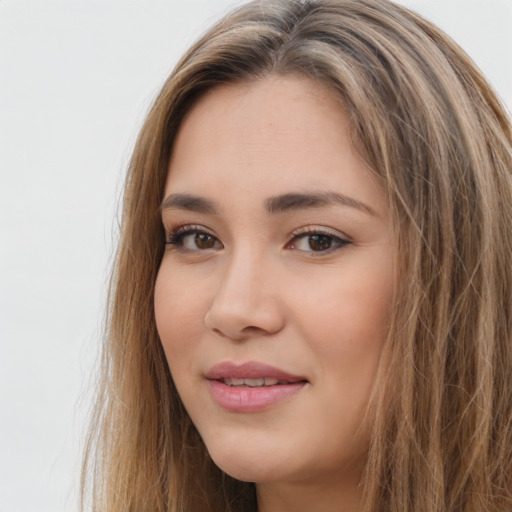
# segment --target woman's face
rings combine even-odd
[[[155,309],[157,326],[173,379],[184,404],[217,466],[236,478],[263,484],[338,480],[359,472],[368,446],[368,430],[362,425],[387,329],[388,313],[393,291],[393,248],[384,193],[353,148],[344,111],[323,86],[303,79],[268,77],[249,84],[222,85],[204,95],[185,117],[176,139],[170,163],[161,212],[168,242],[156,282]]]

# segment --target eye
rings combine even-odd
[[[324,253],[333,251],[342,247],[350,243],[349,241],[331,233],[313,228],[306,228],[306,230],[295,234],[292,240],[288,245],[288,248],[307,252]]]
[[[199,251],[215,249],[220,249],[223,247],[220,241],[216,237],[199,226],[182,226],[173,231],[168,237],[166,241],[166,245],[171,245],[183,251]]]

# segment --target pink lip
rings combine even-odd
[[[303,376],[293,375],[278,368],[257,362],[248,362],[241,364],[237,364],[230,362],[223,362],[212,367],[205,375],[209,383],[210,392],[213,400],[221,407],[231,412],[255,412],[266,409],[296,394],[308,383]],[[283,381],[287,383],[268,386],[256,387],[233,387],[226,384],[221,380],[232,378],[249,378],[253,379],[266,377]]]
[[[304,377],[291,374],[280,369],[263,363],[255,362],[251,361],[240,364],[227,361],[213,366],[204,376],[210,380],[216,380],[228,378],[262,378],[266,377],[289,382],[297,382],[306,380]]]

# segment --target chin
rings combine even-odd
[[[257,444],[247,440],[243,444],[234,442],[228,439],[226,442],[219,445],[219,443],[207,444],[207,448],[214,463],[224,472],[235,479],[247,482],[261,483],[288,479],[293,471],[293,464],[291,465],[289,459],[283,451],[275,448],[258,446]]]
[[[289,472],[284,473],[281,468],[275,467],[274,463],[267,466],[259,464],[256,468],[252,462],[244,464],[240,460],[229,462],[223,460],[219,463],[214,459],[213,459],[216,465],[225,473],[235,479],[245,482],[251,482],[259,484],[272,482],[276,482],[289,480],[293,480]]]
[[[335,475],[339,478],[360,478],[366,459],[369,439],[366,435],[356,438],[352,438],[350,443],[345,439],[339,443],[345,448],[342,450],[340,446],[326,445],[325,441],[314,443],[315,436],[306,439],[297,431],[281,437],[271,429],[264,431],[252,432],[248,427],[235,431],[220,432],[216,429],[210,432],[204,432],[203,440],[214,463],[226,474],[238,480],[260,484],[275,483],[300,483],[322,481]]]

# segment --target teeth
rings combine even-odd
[[[284,381],[278,381],[278,379],[266,377],[265,378],[227,378],[222,381],[227,385],[233,387],[256,387],[271,386],[279,384],[284,384]]]
[[[260,387],[264,385],[265,383],[265,379],[263,378],[259,378],[255,379],[244,379],[244,382],[247,386],[252,387]]]

